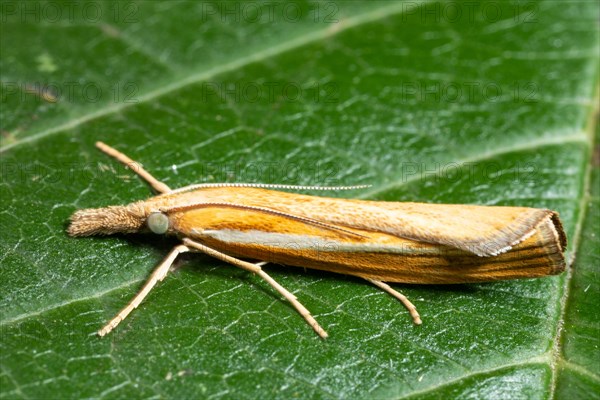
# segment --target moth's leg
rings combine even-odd
[[[114,158],[123,164],[137,174],[149,184],[153,189],[159,193],[166,193],[172,191],[169,187],[155,178],[148,172],[144,169],[140,163],[134,161],[124,154],[102,142],[96,142],[96,147],[108,155]]]
[[[164,279],[173,263],[179,254],[191,251],[186,245],[179,245],[175,247],[155,269],[144,286],[136,296],[110,321],[101,329],[97,332],[99,336],[103,336],[107,334],[111,331],[133,311],[143,300],[157,283],[158,282]]]
[[[318,323],[310,313],[297,299],[293,294],[279,284],[265,272],[260,268],[267,262],[262,262],[254,264],[230,256],[187,238],[183,238],[183,242],[188,248],[197,250],[218,259],[243,269],[257,274],[266,281],[290,302],[320,337],[325,338],[329,335],[326,332]]]
[[[418,325],[422,324],[422,321],[418,312],[417,311],[415,306],[409,301],[407,297],[395,290],[385,283],[384,282],[367,278],[363,278],[387,292],[402,302],[402,303],[408,310],[415,324]]]

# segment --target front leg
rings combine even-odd
[[[111,331],[133,311],[144,299],[158,282],[164,279],[173,263],[179,254],[190,251],[188,247],[184,245],[179,245],[175,247],[155,269],[146,283],[137,295],[110,321],[101,329],[98,331],[98,335],[102,337],[109,333]]]

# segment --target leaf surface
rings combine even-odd
[[[64,11],[56,21],[49,18],[49,3],[28,3],[39,15],[2,8],[2,137],[0,318],[2,364],[0,394],[4,398],[41,398],[58,393],[68,398],[141,397],[194,398],[580,398],[599,393],[598,262],[598,172],[592,163],[598,76],[598,2],[483,3],[454,4],[461,17],[442,3],[348,2],[296,3],[298,19],[277,8],[259,18],[241,3],[131,2],[128,7],[102,3],[99,19],[82,12],[98,2],[78,3],[72,17]],[[145,235],[74,239],[64,234],[68,218],[76,209],[129,203],[150,196],[147,186],[93,147],[95,140],[105,141],[138,161],[172,188],[200,182],[255,182],[318,185],[372,184],[369,190],[331,195],[397,201],[527,206],[559,210],[570,242],[567,257],[576,261],[569,273],[550,278],[471,285],[433,286],[394,285],[417,305],[425,324],[416,327],[396,300],[357,278],[271,265],[268,273],[295,294],[331,335],[321,341],[294,310],[258,278],[207,257],[187,254],[135,312],[109,336],[100,340],[94,333],[127,302],[176,241]],[[82,89],[84,85],[101,89],[98,99]],[[70,81],[81,87],[66,95]],[[55,83],[61,90],[38,84]]]

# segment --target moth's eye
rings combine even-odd
[[[169,220],[167,216],[163,213],[159,212],[152,212],[148,217],[146,222],[148,226],[151,231],[157,234],[163,234],[168,231],[169,225]]]

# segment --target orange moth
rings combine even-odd
[[[139,293],[97,334],[104,336],[117,326],[148,294],[156,284],[164,279],[178,255],[185,252],[201,252],[258,275],[267,282],[290,302],[321,337],[327,337],[327,333],[295,296],[280,285],[261,268],[268,262],[329,271],[363,278],[399,299],[409,311],[415,324],[422,324],[415,306],[404,296],[385,283],[443,284],[481,282],[510,279],[543,277],[564,272],[566,237],[557,213],[551,210],[517,207],[430,204],[352,200],[294,194],[270,189],[346,189],[359,187],[311,187],[259,184],[197,184],[173,190],[155,178],[125,155],[101,142],[96,142],[98,148],[127,166],[148,182],[159,195],[126,205],[76,211],[71,217],[68,233],[73,236],[108,235],[118,233],[150,232],[177,236],[181,241],[156,268]]]

